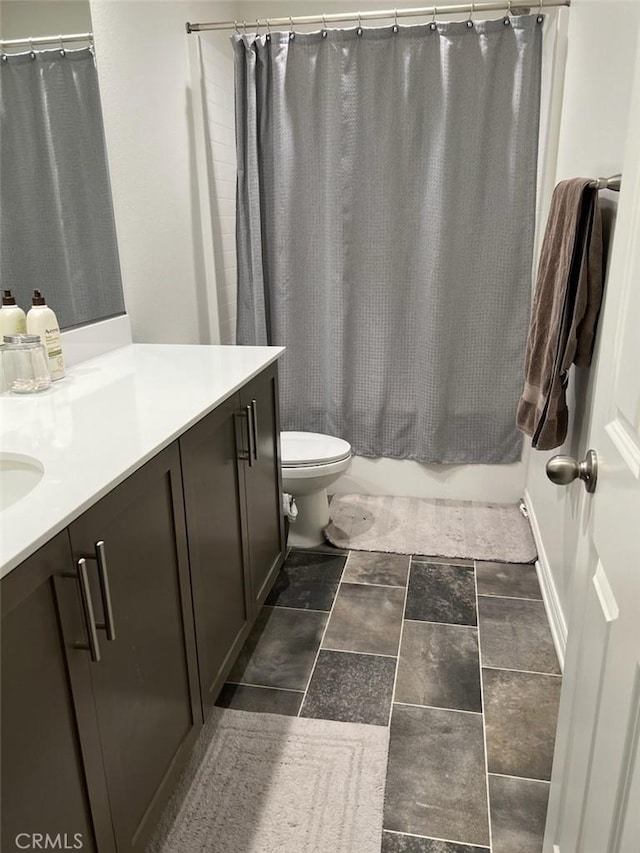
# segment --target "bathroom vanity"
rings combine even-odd
[[[41,479],[0,514],[2,581],[2,851],[20,850],[34,833],[60,837],[62,849],[119,853],[144,850],[203,724],[282,563],[285,548],[281,496],[276,361],[282,349],[132,345],[80,365],[49,391],[27,400],[2,397],[2,459],[41,465]]]

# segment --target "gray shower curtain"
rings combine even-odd
[[[521,387],[530,299],[539,115],[542,29],[541,16],[522,16],[504,20],[403,27],[309,33],[234,36],[238,173],[237,236],[238,274],[238,344],[285,344],[280,383],[283,428],[324,432],[347,439],[362,456],[408,458],[441,463],[500,463],[518,460],[522,444],[514,417]]]
[[[23,309],[29,307],[33,287],[42,290],[63,328],[125,313],[97,74],[92,51],[88,48],[77,50],[46,50],[9,55],[0,65],[0,286],[12,289]]]

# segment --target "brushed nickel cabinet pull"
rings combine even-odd
[[[236,428],[234,432],[234,438],[236,449],[237,458],[242,461],[248,461],[250,466],[253,465],[253,461],[251,449],[251,432],[250,415],[248,409],[234,412],[234,418],[236,422]],[[244,435],[240,423],[243,419],[247,422],[247,429],[249,436],[249,443],[250,447],[249,451],[244,449]],[[243,447],[239,451],[238,446],[238,429],[239,429]]]
[[[250,405],[245,406],[246,412],[249,443],[249,451],[248,458],[249,466],[252,467],[256,458],[256,446],[253,428],[253,421],[252,406]]]
[[[254,453],[254,457],[256,461],[259,459],[258,437],[257,403],[255,399],[251,401],[251,416],[253,436]]]
[[[100,540],[95,543],[95,551],[98,570],[98,575],[105,619],[104,625],[97,626],[106,629],[107,641],[112,641],[116,639],[115,623],[112,605],[105,548],[104,540]]]
[[[89,650],[92,662],[100,662],[101,658],[97,632],[97,628],[91,595],[87,571],[86,559],[84,557],[77,560],[77,575],[79,582],[80,593],[88,640],[88,643],[77,643],[75,648]]]

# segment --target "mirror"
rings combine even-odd
[[[0,107],[2,119],[0,146],[1,225],[0,288],[11,290],[22,310],[28,311],[34,287],[39,289],[56,313],[61,328],[71,328],[125,313],[95,59],[87,42],[63,42],[61,51],[57,35],[91,32],[90,6],[86,0],[0,0],[0,37],[3,41],[53,36],[52,43],[20,46],[3,45],[7,60],[1,63]]]

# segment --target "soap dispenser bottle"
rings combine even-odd
[[[62,348],[61,336],[56,316],[52,309],[47,306],[44,298],[39,290],[35,288],[32,300],[32,306],[27,315],[26,321],[27,325],[27,334],[32,335],[39,335],[46,351],[50,375],[53,381],[60,379],[65,376],[65,369]]]
[[[5,335],[10,336],[26,333],[26,324],[25,313],[21,308],[17,306],[16,301],[10,290],[3,290],[2,303],[0,310],[0,342]]]

